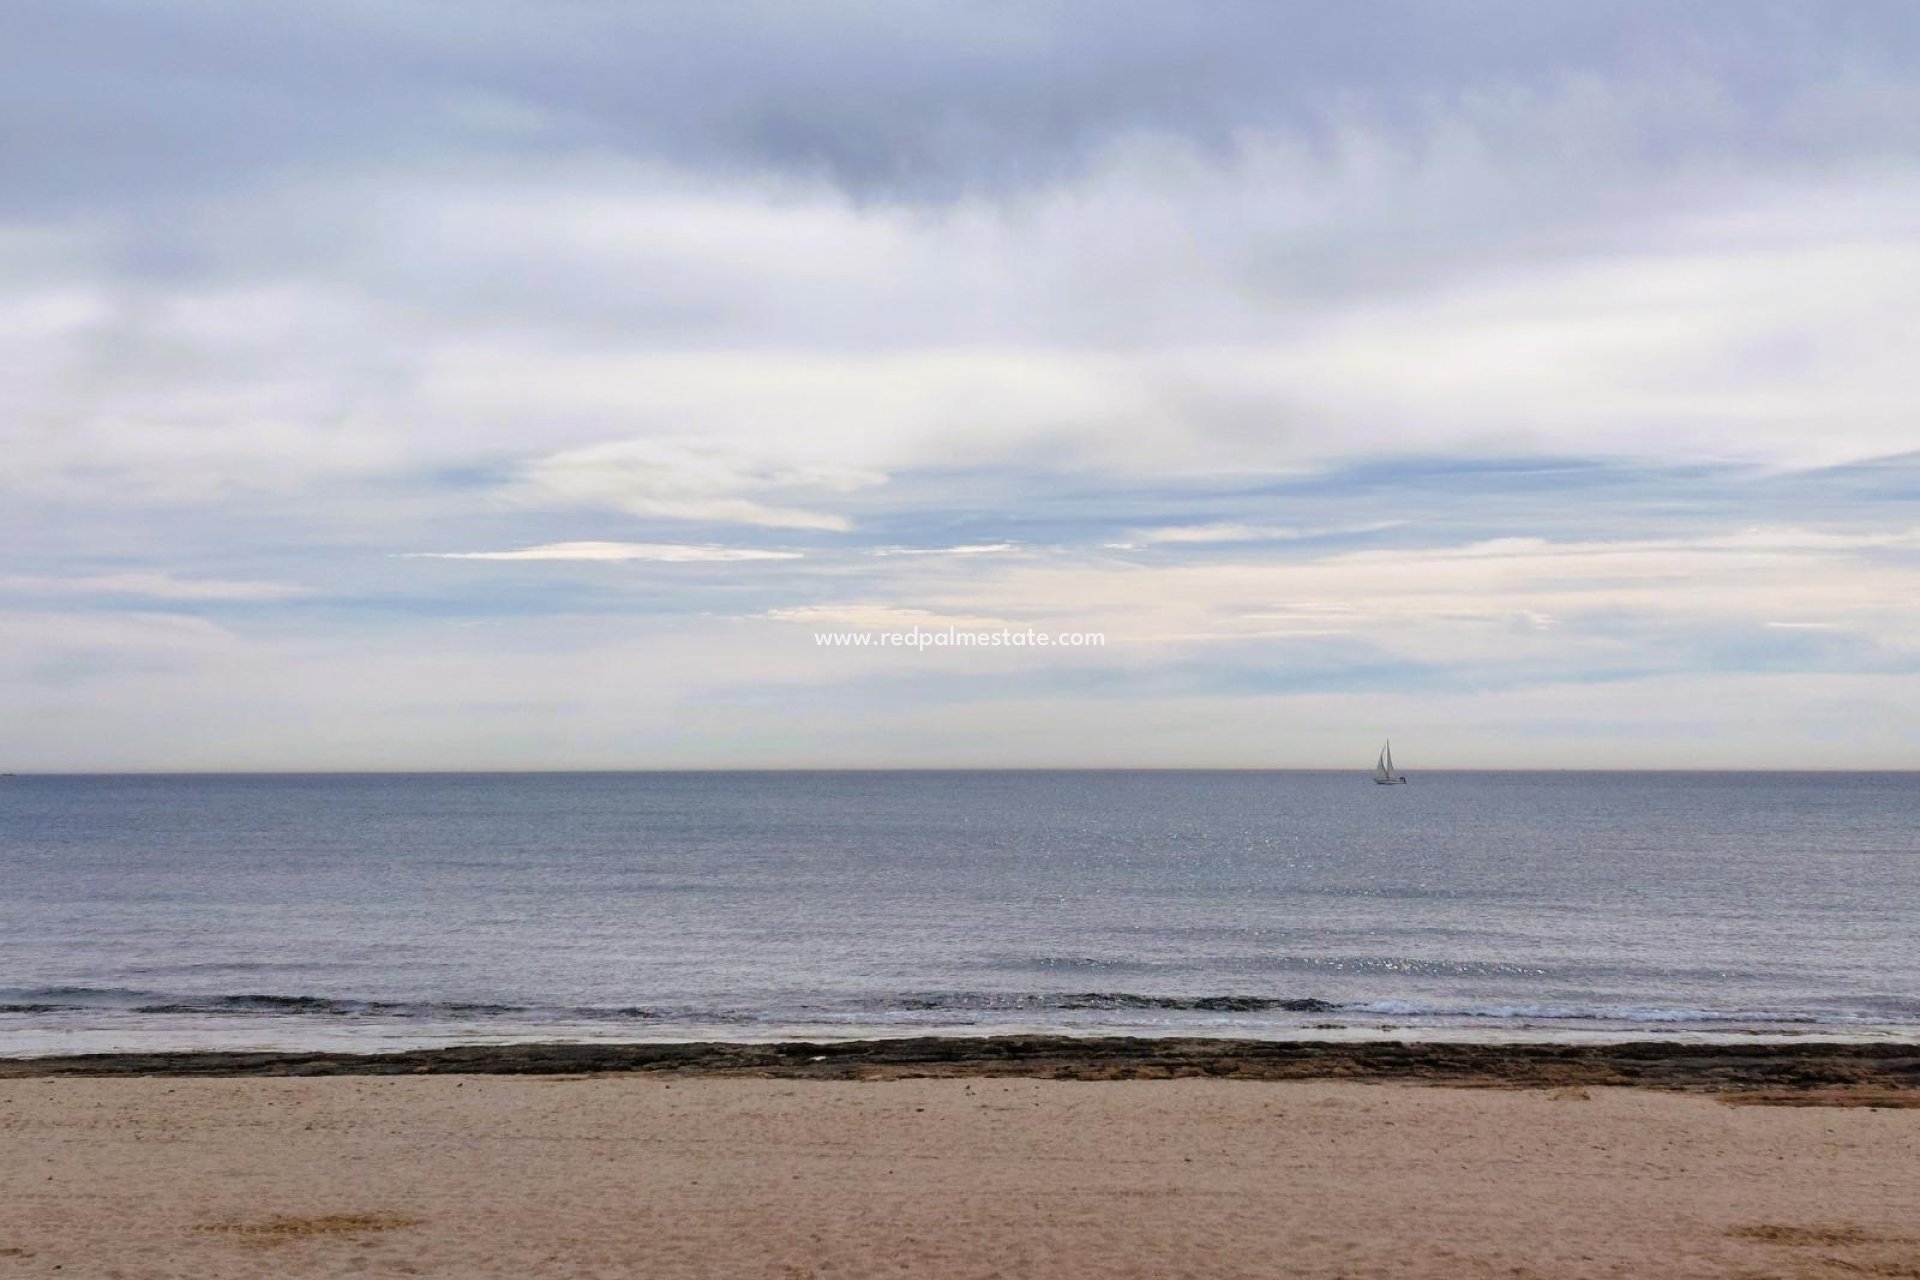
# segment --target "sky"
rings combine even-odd
[[[1138,2],[1134,0],[546,0],[14,0],[0,52],[0,771],[1156,766],[1366,768],[1389,733],[1401,768],[1920,768],[1920,81],[1920,6],[1901,0]],[[817,632],[946,629],[1102,633],[1101,647],[824,648]]]

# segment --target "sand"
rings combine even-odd
[[[301,1078],[96,1078],[52,1076],[0,1079],[0,1277],[605,1276],[852,1280],[859,1277],[1816,1277],[1920,1275],[1920,1108],[1730,1105],[1722,1095],[1621,1088],[1468,1088],[1400,1083],[1188,1079],[1099,1082],[1000,1078],[843,1081],[618,1074],[582,1076],[442,1075]]]

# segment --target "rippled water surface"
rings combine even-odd
[[[1428,773],[1405,787],[1372,787],[1363,773],[971,773],[20,777],[0,780],[0,1052],[209,1045],[365,1046],[532,1037],[689,1038],[1028,1028],[1268,1035],[1347,1033],[1834,1033],[1913,1036],[1920,1026],[1920,775]]]

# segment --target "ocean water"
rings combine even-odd
[[[176,1047],[386,1048],[468,1041],[815,1037],[1027,1030],[1252,1036],[1679,1037],[1778,1035],[1920,1037],[1920,775],[1433,773],[1384,789],[1359,772],[929,772],[0,778],[0,1054]]]

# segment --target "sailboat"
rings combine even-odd
[[[1396,774],[1391,751],[1390,739],[1383,747],[1372,774],[1372,780],[1379,785],[1395,785],[1404,784],[1408,781],[1405,776]]]

